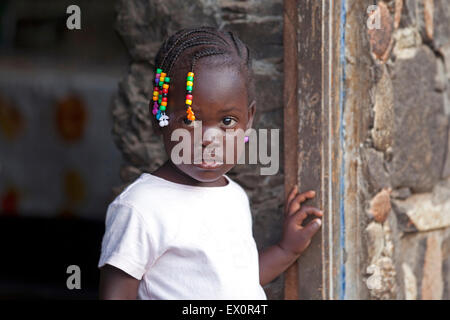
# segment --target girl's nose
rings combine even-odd
[[[207,127],[203,129],[202,138],[202,143],[203,147],[207,147],[209,145],[213,143],[218,145],[223,137],[223,135],[222,130],[218,129],[214,127]],[[212,147],[214,146],[209,146]]]

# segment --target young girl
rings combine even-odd
[[[263,300],[267,298],[262,287],[284,272],[308,246],[312,236],[320,229],[322,213],[319,209],[300,205],[307,199],[315,197],[314,191],[298,194],[297,186],[293,188],[285,203],[285,221],[281,241],[258,254],[252,231],[252,219],[248,197],[242,187],[225,175],[233,168],[243,151],[243,143],[233,143],[234,154],[232,160],[223,154],[229,139],[218,145],[217,140],[251,128],[256,108],[249,48],[231,32],[220,31],[211,27],[182,29],[164,42],[155,59],[156,73],[150,111],[155,132],[162,137],[169,160],[153,173],[144,173],[121,193],[108,207],[99,265],[100,271],[100,299],[236,299]],[[188,134],[189,161],[175,161],[176,152],[171,152],[179,142],[171,136],[173,132],[180,129]],[[300,225],[309,213],[317,217],[305,226]],[[199,127],[202,134],[196,144],[194,133]],[[211,138],[206,135],[206,131],[215,133]],[[195,148],[201,148],[200,153],[195,153]],[[217,160],[219,154],[223,159]]]

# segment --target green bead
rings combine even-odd
[[[160,106],[160,110],[163,111],[167,110],[166,109],[166,106]]]
[[[193,90],[192,89],[192,86],[188,86],[185,88],[189,91]]]
[[[159,74],[157,73],[161,74],[162,73],[162,69],[158,68],[157,67],[156,73]]]
[[[187,79],[187,81],[193,81],[194,78],[192,76],[188,76]]]
[[[160,105],[162,101],[162,97],[161,96],[158,100],[158,102]]]
[[[170,83],[170,78],[169,77],[165,77],[165,83]]]

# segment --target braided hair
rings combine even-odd
[[[249,103],[255,99],[251,57],[249,47],[230,31],[222,31],[214,27],[206,26],[191,28],[185,28],[180,30],[169,37],[165,41],[161,46],[155,58],[155,65],[165,71],[168,77],[173,77],[173,67],[178,60],[182,60],[187,63],[190,70],[193,70],[198,60],[204,57],[215,56],[218,58],[218,63],[222,63],[228,65],[237,66],[243,73],[245,77],[247,88],[247,97]]]

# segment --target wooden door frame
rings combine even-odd
[[[345,234],[344,195],[345,187],[344,134],[343,115],[345,96],[345,38],[346,0],[284,0],[284,29],[283,33],[284,49],[284,149],[285,193],[288,194],[294,184],[298,184],[301,192],[309,190],[316,190],[316,199],[310,203],[324,210],[323,224],[320,232],[313,239],[307,251],[285,272],[285,299],[345,299]]]

